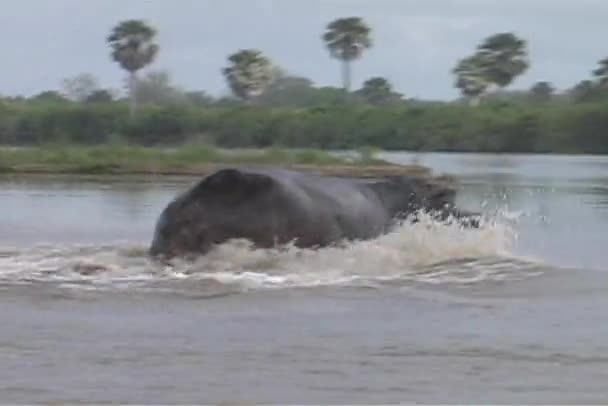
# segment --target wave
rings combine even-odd
[[[513,256],[512,249],[517,236],[512,225],[514,217],[506,213],[499,220],[485,221],[479,229],[464,228],[453,222],[439,222],[423,214],[416,223],[404,222],[389,233],[373,240],[355,242],[316,250],[298,248],[292,245],[268,249],[254,249],[247,240],[234,240],[221,245],[206,255],[193,261],[174,260],[166,264],[160,264],[150,260],[146,254],[147,246],[128,243],[117,243],[105,245],[50,245],[21,249],[0,249],[0,284],[13,284],[51,283],[63,287],[86,289],[119,289],[206,288],[230,287],[238,290],[325,286],[361,286],[376,287],[401,283],[474,283],[487,280],[501,280],[525,277],[538,273],[541,268],[539,261]]]

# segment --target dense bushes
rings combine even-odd
[[[54,105],[40,104],[16,105],[5,104],[0,106],[0,143],[22,145],[40,144],[55,142],[88,143],[106,143],[112,134],[118,131],[126,120],[127,111],[120,106],[108,105],[92,106],[94,105],[58,104]]]
[[[119,139],[133,144],[146,145],[176,145],[195,139],[225,147],[267,147],[272,145],[302,148],[345,149],[372,146],[385,149],[504,152],[555,152],[608,153],[608,105],[600,103],[552,105],[491,104],[474,107],[457,104],[381,107],[359,106],[333,106],[302,109],[279,109],[256,107],[143,107],[134,120],[129,120],[127,106],[121,103],[75,104],[15,103],[0,102],[0,144],[29,145],[55,143],[101,144]]]

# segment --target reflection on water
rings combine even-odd
[[[588,197],[585,199],[585,203],[593,206],[594,208],[606,211],[608,211],[608,187],[593,187],[589,188],[587,193]],[[606,216],[608,213],[600,213],[600,215]]]

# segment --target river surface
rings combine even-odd
[[[404,163],[416,162],[459,177],[459,205],[484,212],[488,222],[479,231],[425,221],[407,225],[375,240],[316,251],[294,249],[252,250],[243,240],[227,244],[193,263],[152,264],[144,255],[157,216],[167,202],[193,182],[194,178],[15,176],[0,176],[0,400],[4,403],[64,402],[75,403],[487,403],[608,403],[608,157],[435,154],[390,153],[385,158]]]

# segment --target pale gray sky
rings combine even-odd
[[[374,46],[353,68],[356,85],[372,75],[388,76],[398,90],[410,97],[431,98],[454,98],[457,94],[450,71],[458,59],[470,53],[483,38],[496,32],[512,31],[528,41],[533,66],[512,85],[521,89],[539,80],[549,80],[562,89],[589,77],[598,60],[608,56],[608,1],[604,0],[108,0],[0,0],[0,95],[30,95],[46,89],[58,89],[63,78],[86,72],[93,73],[104,87],[122,88],[124,73],[109,58],[105,38],[116,23],[127,18],[141,18],[158,29],[159,57],[148,69],[168,69],[175,84],[191,89],[203,89],[215,94],[227,92],[220,71],[229,53],[242,48],[258,48],[290,72],[308,77],[320,85],[340,85],[338,64],[330,58],[320,38],[326,24],[336,17],[361,16],[372,26]]]

